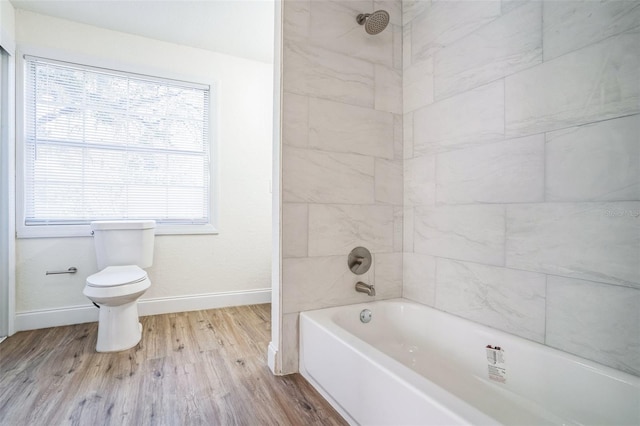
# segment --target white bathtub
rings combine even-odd
[[[374,425],[411,425],[496,424],[521,425],[566,424],[603,425],[640,425],[640,378],[591,362],[587,360],[402,299],[391,300],[306,312],[300,315],[300,372],[351,424]],[[360,322],[360,313],[364,308],[372,311],[372,320],[367,324]]]

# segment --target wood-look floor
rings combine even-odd
[[[143,339],[134,349],[116,353],[95,353],[97,323],[84,324],[16,333],[0,344],[0,425],[298,425],[342,425],[346,424],[337,412],[298,374],[282,377],[273,376],[266,365],[266,351],[270,336],[270,304],[142,317]]]

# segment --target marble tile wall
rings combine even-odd
[[[441,0],[284,1],[282,136],[282,344],[284,373],[297,371],[297,324],[300,311],[370,300],[352,289],[358,279],[376,284],[379,298],[404,297],[636,374],[640,374],[640,80],[640,4],[636,1]],[[356,14],[383,8],[391,13],[391,26],[378,36],[369,36],[353,21]],[[358,278],[346,269],[346,254],[358,244],[371,248],[375,259],[370,272]]]
[[[281,345],[283,374],[298,370],[297,345],[298,313],[302,311],[362,302],[375,299],[353,290],[359,280],[376,286],[377,299],[400,297],[402,293],[403,140],[402,59],[402,0],[325,1],[305,0],[285,0],[283,4],[282,135],[282,267],[281,290],[282,322]],[[368,35],[356,21],[357,14],[371,12],[382,7],[390,13],[391,22],[385,31],[376,36]],[[347,268],[347,254],[356,246],[366,246],[373,254],[373,264],[369,272],[358,277]]]
[[[407,298],[640,376],[640,3],[636,1],[440,0],[425,1],[403,0],[403,216],[403,295]]]

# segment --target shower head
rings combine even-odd
[[[379,10],[369,14],[359,14],[356,19],[359,25],[365,25],[365,29],[368,34],[374,35],[378,34],[384,30],[387,26],[389,22],[389,14],[384,10]]]

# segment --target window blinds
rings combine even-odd
[[[208,128],[210,87],[95,68],[32,57],[25,57],[25,225],[62,224],[83,224],[95,220],[118,219],[154,219],[160,223],[183,224],[207,224],[210,218],[210,164]]]

